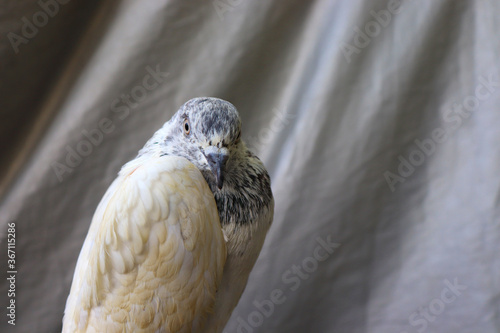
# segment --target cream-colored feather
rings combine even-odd
[[[96,211],[78,260],[69,297],[67,301],[63,323],[63,332],[198,332],[202,330],[206,317],[213,309],[216,292],[221,280],[226,256],[225,244],[214,197],[200,171],[186,159],[178,157],[149,157],[140,157],[125,165],[102,199]]]

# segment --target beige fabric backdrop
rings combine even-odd
[[[275,220],[245,292],[225,332],[477,332],[500,332],[500,143],[499,2],[492,0],[386,0],[251,1],[247,0],[183,1],[26,1],[4,0],[0,6],[0,135],[2,190],[0,213],[0,266],[7,276],[8,223],[15,223],[16,241],[15,293],[16,326],[8,325],[9,283],[5,278],[0,281],[0,332],[55,332],[60,330],[62,315],[76,260],[96,205],[122,165],[134,156],[146,141],[189,97],[214,96],[229,100],[241,111],[245,139],[260,155],[271,173],[276,204]]]

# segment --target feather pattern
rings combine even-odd
[[[213,310],[216,291],[220,283],[226,256],[225,244],[214,197],[200,171],[186,159],[172,156],[154,157],[138,158],[126,164],[104,196],[96,211],[88,234],[78,260],[63,322],[63,332],[193,332],[201,330],[206,318]]]

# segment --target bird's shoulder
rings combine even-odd
[[[211,300],[221,279],[225,256],[225,246],[213,195],[198,169],[184,158],[171,156],[155,157],[142,156],[126,164],[104,196],[96,211],[78,261],[73,284],[68,303],[76,302],[82,306],[82,311],[73,313],[77,316],[83,315],[83,322],[91,323],[95,316],[125,322],[130,319],[136,320],[138,328],[145,322],[152,325],[156,321],[161,321],[167,316],[174,316],[182,306],[192,309],[199,307],[209,311]],[[206,301],[189,298],[183,288],[193,289],[202,288],[207,294]],[[183,321],[170,318],[169,323],[178,324]],[[150,304],[153,297],[158,297],[155,304]],[[138,312],[137,317],[129,312]]]

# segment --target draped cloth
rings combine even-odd
[[[122,165],[131,159],[154,132],[189,98],[208,95],[228,100],[238,108],[243,122],[243,139],[259,155],[270,172],[276,205],[274,221],[245,291],[224,332],[360,332],[365,333],[464,332],[500,332],[500,114],[497,109],[500,102],[500,3],[492,0],[364,0],[270,1],[218,0],[189,2],[178,0],[132,1],[5,0],[0,11],[0,75],[1,149],[0,258],[7,278],[9,233],[15,232],[15,297],[9,296],[13,280],[0,279],[0,298],[3,311],[0,327],[1,332],[58,332],[76,261],[96,206]],[[9,324],[10,303],[15,298],[15,326]]]

